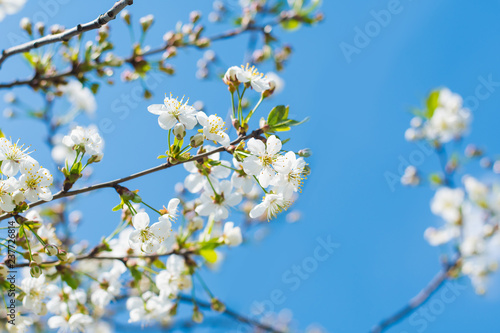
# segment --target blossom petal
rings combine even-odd
[[[132,221],[133,226],[138,230],[142,230],[146,228],[149,224],[150,223],[150,219],[148,214],[144,212],[140,212],[133,216]]]
[[[153,114],[158,115],[162,114],[162,113],[167,111],[167,108],[162,104],[152,104],[154,105],[150,105],[147,109],[149,112]]]

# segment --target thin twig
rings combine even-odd
[[[38,76],[36,73],[32,78],[23,80],[16,80],[9,83],[6,83],[0,84],[0,89],[5,88],[10,88],[16,86],[28,85],[33,86],[38,86],[40,82],[47,81],[55,81],[62,78],[73,75],[76,75],[76,72],[72,69],[53,75],[42,76]]]
[[[225,311],[222,313],[238,321],[261,329],[267,332],[284,333],[283,331],[278,330],[271,326],[262,323],[256,320],[242,315],[226,307]],[[196,304],[202,308],[211,309],[211,304],[199,299],[195,299]],[[178,298],[181,301],[189,303],[193,303],[193,296],[179,295]]]
[[[451,263],[447,264],[446,263],[444,268],[432,279],[430,283],[408,302],[408,304],[398,311],[371,329],[370,333],[380,333],[404,319],[427,301],[438,289],[444,285],[449,276],[450,271],[454,269],[459,265],[460,261],[457,260]]]
[[[0,66],[10,56],[20,53],[24,53],[42,46],[58,42],[67,41],[73,37],[81,34],[84,32],[100,28],[101,26],[105,25],[110,21],[116,18],[116,15],[127,6],[133,4],[133,0],[119,0],[114,4],[112,8],[94,20],[87,23],[81,24],[57,34],[49,35],[3,50],[0,56]]]
[[[27,85],[34,86],[38,86],[41,81],[54,81],[69,76],[76,75],[78,74],[77,69],[73,68],[63,72],[55,73],[51,75],[41,76],[34,75],[32,78],[23,80],[17,80],[7,83],[0,83],[0,89],[7,88],[11,88],[17,86]],[[264,32],[266,26],[273,26],[295,17],[290,18],[286,17],[265,25],[249,25],[245,27],[233,29],[227,31],[207,38],[212,42],[229,39],[229,38],[234,37],[247,32]],[[133,63],[135,58],[138,56],[145,57],[161,53],[165,51],[168,47],[173,46],[168,43],[167,44],[150,50],[141,54],[128,57],[124,61],[128,63]],[[176,45],[177,48],[192,46],[197,46],[192,43],[185,43],[187,44]],[[29,42],[28,44],[33,42]]]
[[[142,258],[140,259],[149,258],[157,258],[174,254],[178,254],[183,256],[188,255],[194,253],[194,252],[190,250],[182,251],[174,250],[166,253],[156,254],[147,254],[131,255],[127,255],[122,257],[112,256],[99,256],[97,255],[99,252],[92,251],[88,254],[77,256],[73,262],[77,261],[88,260],[119,260],[125,263],[128,259],[133,258]],[[48,265],[60,263],[65,263],[58,260],[51,261],[46,261],[38,264],[42,266],[44,265]],[[23,263],[12,265],[8,265],[9,267],[13,267],[17,268],[22,267],[27,267],[30,265],[28,261],[27,263]]]
[[[50,201],[39,200],[29,204],[30,208],[38,206],[42,204],[66,197],[74,196],[80,194],[85,193],[104,188],[115,188],[118,184],[138,178],[158,171],[167,169],[171,167],[193,161],[196,161],[217,153],[225,151],[226,147],[220,147],[210,151],[196,155],[187,160],[173,164],[169,162],[160,165],[122,178],[86,187],[81,189],[70,191],[61,191],[55,194]],[[238,138],[229,144],[234,146],[244,140],[258,136],[263,133],[262,129],[257,129],[247,135],[238,137]],[[0,221],[13,217],[11,213],[0,215]]]

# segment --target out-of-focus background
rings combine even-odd
[[[299,329],[316,322],[330,332],[366,332],[376,323],[402,306],[425,286],[440,269],[440,249],[429,246],[422,236],[426,227],[440,225],[440,219],[430,213],[429,202],[433,193],[427,188],[403,188],[398,180],[408,160],[420,157],[418,166],[425,170],[437,170],[438,162],[436,155],[405,141],[404,132],[409,125],[411,107],[420,106],[430,89],[446,86],[463,96],[473,112],[472,130],[469,139],[481,146],[488,146],[491,153],[500,152],[498,136],[500,99],[500,2],[382,0],[360,1],[329,1],[323,3],[326,20],[318,26],[291,33],[279,32],[280,37],[294,45],[294,53],[285,71],[279,74],[286,82],[285,90],[263,104],[262,114],[276,104],[288,104],[294,118],[312,117],[310,121],[288,133],[293,136],[288,149],[312,148],[314,155],[309,161],[312,172],[295,207],[303,216],[298,223],[287,223],[284,218],[272,221],[265,236],[231,251],[217,272],[203,274],[213,292],[230,307],[252,315],[259,303],[268,311],[290,315],[282,309],[290,309]],[[99,124],[104,119],[111,119],[112,125],[102,132],[106,143],[104,160],[95,166],[93,182],[110,180],[156,165],[156,157],[166,149],[166,132],[158,127],[156,117],[146,111],[148,104],[161,103],[164,93],[190,97],[192,101],[203,100],[207,112],[225,114],[228,108],[229,96],[223,83],[218,79],[202,81],[196,79],[196,62],[204,53],[188,48],[173,63],[177,71],[176,76],[159,78],[152,100],[134,100],[127,106],[123,96],[132,94],[134,85],[117,82],[114,87],[103,87],[97,96],[98,110],[92,122]],[[388,332],[499,332],[500,278],[492,279],[486,296],[477,296],[465,277],[448,287],[446,302],[440,292],[411,319],[404,320]],[[0,46],[10,46],[9,34],[23,16],[33,18],[40,10],[49,13],[50,21],[69,27],[89,20],[110,7],[112,1],[70,1],[48,10],[44,1],[29,1],[20,13],[6,18],[1,24]],[[211,9],[211,1],[137,0],[129,10],[136,19],[154,13],[156,20],[146,43],[157,45],[165,31],[172,29],[179,20],[187,21],[190,11],[200,9],[206,15]],[[119,198],[110,190],[103,190],[78,200],[85,219],[77,231],[78,237],[95,242],[113,230],[119,215],[110,210]],[[130,188],[140,188],[142,197],[156,206],[166,203],[174,194],[174,185],[186,176],[184,168],[175,168],[128,183]],[[37,159],[54,172],[43,138],[46,130],[38,122],[21,118],[0,121],[2,129],[13,138],[32,144]],[[223,67],[241,64],[249,36],[212,45]],[[0,73],[2,81],[31,74],[19,57],[7,61]],[[129,37],[122,21],[111,23],[112,37],[121,50],[128,51]],[[319,261],[315,253],[317,247],[328,240],[337,245]],[[489,91],[488,97],[475,99],[479,85]],[[382,17],[376,13],[390,8],[394,14]],[[370,36],[359,37],[359,30],[371,29]],[[219,329],[219,332],[236,330],[238,324]],[[229,26],[210,26],[214,34]],[[28,89],[16,89],[17,94],[31,96]],[[128,113],[117,111],[117,105],[126,107]],[[273,68],[264,66],[260,71],[267,72]]]

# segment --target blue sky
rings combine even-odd
[[[283,75],[286,82],[286,90],[265,104],[261,110],[269,109],[275,104],[290,104],[291,114],[297,118],[311,117],[311,121],[295,129],[288,149],[311,148],[315,155],[308,160],[313,171],[296,206],[303,214],[303,220],[292,225],[280,219],[269,224],[270,233],[264,240],[230,251],[219,272],[203,274],[213,292],[234,309],[248,314],[254,303],[273,300],[275,310],[291,308],[301,330],[311,323],[319,323],[330,332],[367,332],[372,325],[402,306],[425,286],[439,269],[439,250],[428,245],[422,236],[426,227],[439,225],[439,219],[430,213],[429,204],[433,192],[426,188],[409,189],[396,184],[392,188],[386,179],[387,173],[397,174],[401,161],[423,152],[422,169],[430,171],[437,169],[437,157],[404,140],[404,131],[409,125],[411,107],[420,105],[431,88],[446,86],[465,97],[472,96],[483,80],[500,81],[500,21],[498,17],[500,1],[462,2],[447,0],[436,2],[411,0],[325,1],[323,7],[327,19],[317,27],[279,35],[294,45],[294,53]],[[99,109],[94,120],[111,119],[115,130],[104,134],[106,145],[105,159],[95,169],[94,182],[109,180],[156,165],[156,156],[165,150],[166,137],[146,108],[152,101],[139,101],[123,120],[110,107],[124,93],[130,93],[133,85],[118,84],[114,87],[102,89],[98,96]],[[500,279],[495,278],[486,296],[477,296],[466,279],[447,287],[448,295],[456,295],[452,301],[439,303],[445,296],[439,294],[424,309],[413,321],[405,320],[388,332],[497,332],[499,328]],[[224,85],[217,80],[202,82],[195,79],[195,62],[202,54],[195,50],[189,50],[173,61],[177,75],[161,79],[154,91],[157,103],[165,92],[189,96],[193,100],[204,100],[208,113],[227,109],[229,100]],[[135,18],[154,12],[157,20],[147,42],[153,45],[180,19],[185,21],[190,11],[198,8],[208,14],[209,1],[171,1],[149,0],[147,5],[137,0],[131,9]],[[114,228],[118,216],[110,211],[118,199],[112,191],[104,190],[80,200],[85,220],[77,235],[95,241]],[[500,88],[492,87],[491,95],[473,108],[474,117],[470,141],[489,148],[492,155],[500,151],[498,137]],[[23,12],[2,22],[3,29],[17,24],[21,16],[31,17],[40,11],[51,14],[50,22],[69,26],[94,18],[95,14],[108,8],[112,0],[89,6],[84,2],[61,5],[53,14],[35,1],[29,1]],[[148,203],[160,205],[173,195],[173,185],[185,175],[182,167],[128,183],[129,188],[139,188]],[[47,150],[39,140],[45,131],[39,123],[23,119],[2,121],[0,126],[11,136],[32,143],[40,160]],[[213,45],[226,65],[240,65],[247,37]],[[315,267],[310,261],[320,243],[317,238],[330,239],[339,246]],[[11,59],[4,64],[0,76],[2,82],[15,75],[29,75],[20,61]],[[112,30],[121,50],[126,51],[128,36],[121,22],[112,22]],[[373,23],[380,10],[392,10],[391,17],[376,29]],[[357,29],[371,29],[371,38],[356,46]],[[358,48],[348,59],[340,46],[348,44]],[[310,267],[306,277],[292,272],[296,265]],[[1,34],[0,45],[9,45],[8,34]],[[28,90],[19,88],[18,93],[29,95]],[[219,31],[225,27],[214,27],[211,31]]]

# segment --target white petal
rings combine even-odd
[[[267,207],[267,205],[263,203],[257,205],[250,211],[249,216],[252,218],[258,218],[263,215],[266,211]]]
[[[167,110],[165,106],[166,105],[160,104],[152,104],[154,105],[150,105],[147,109],[150,113],[157,115],[159,115]]]
[[[271,155],[273,155],[278,154],[281,150],[282,146],[282,142],[274,135],[273,135],[268,138],[266,143],[267,147],[267,153]]]
[[[252,138],[248,141],[247,146],[249,151],[253,154],[259,156],[261,156],[265,154],[265,144],[261,141],[254,138]]]
[[[170,130],[177,122],[177,119],[168,113],[164,113],[159,116],[158,121],[160,127],[166,130]]]
[[[150,219],[148,214],[144,212],[140,212],[133,216],[132,221],[133,226],[138,230],[142,230],[146,228],[149,224],[150,223]]]

